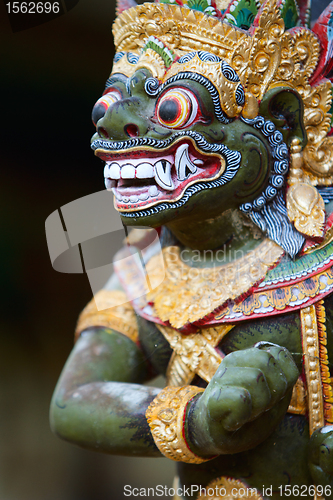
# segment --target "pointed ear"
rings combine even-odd
[[[264,117],[272,121],[281,132],[287,145],[289,146],[292,139],[297,138],[301,141],[302,149],[305,147],[307,140],[303,117],[304,109],[303,101],[297,92],[287,87],[283,87],[279,86],[268,91],[263,98],[259,107],[259,114]]]

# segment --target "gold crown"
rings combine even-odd
[[[319,59],[320,44],[315,34],[306,28],[295,28],[292,33],[286,30],[276,0],[268,0],[259,12],[258,26],[254,27],[251,34],[218,19],[198,11],[175,5],[148,3],[130,8],[119,15],[114,24],[113,31],[117,51],[130,51],[139,54],[150,36],[155,36],[179,56],[194,50],[208,51],[227,61],[237,72],[243,84],[259,101],[270,86],[275,84],[286,85],[294,88],[305,96],[306,87]]]

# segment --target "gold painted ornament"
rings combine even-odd
[[[147,294],[148,301],[153,302],[158,317],[163,321],[169,321],[171,326],[175,328],[181,328],[187,323],[201,319],[223,304],[228,300],[236,298],[247,292],[254,284],[258,282],[266,275],[267,271],[283,254],[283,250],[275,243],[265,238],[257,247],[241,258],[224,265],[217,265],[213,267],[199,268],[192,267],[182,261],[179,247],[173,246],[164,248],[162,252],[165,268],[160,268],[160,255],[152,258],[147,265],[147,271],[151,280],[153,290]],[[161,283],[158,287],[154,288],[154,282]],[[165,272],[165,279],[161,278],[161,273]]]
[[[325,213],[325,205],[323,199],[313,185],[302,182],[304,183],[295,184],[289,188],[287,195],[288,217],[294,224],[297,230],[302,233],[312,237],[322,237],[324,233]]]
[[[255,500],[262,500],[264,498],[256,488],[253,488],[248,484],[240,480],[227,477],[222,477],[210,482],[205,488],[202,488],[202,492],[198,495],[198,500],[246,500],[250,499]]]
[[[325,210],[325,205],[321,196],[315,187],[311,183],[308,177],[303,170],[304,165],[303,154],[299,139],[294,139],[290,147],[291,153],[291,166],[288,180],[289,188],[287,192],[287,210],[290,221],[294,223],[296,229],[300,232],[308,236],[316,238],[324,236]]]
[[[196,455],[190,450],[185,440],[183,428],[184,426],[184,415],[188,403],[196,396],[202,393],[204,389],[193,386],[185,386],[180,388],[167,387],[160,392],[151,403],[146,412],[146,417],[152,433],[155,443],[163,455],[175,461],[180,461],[195,464],[199,464],[210,460],[210,458],[203,458]]]

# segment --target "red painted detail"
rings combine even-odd
[[[130,138],[137,137],[139,134],[139,130],[137,126],[138,125],[132,124],[128,124],[124,127],[124,131]]]

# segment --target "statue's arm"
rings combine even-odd
[[[100,328],[90,328],[84,332],[77,341],[60,377],[51,402],[50,418],[53,431],[62,438],[89,449],[116,454],[144,456],[162,456],[154,444],[145,416],[147,408],[160,389],[140,385],[149,379],[149,367],[136,343],[120,333],[110,329]]]

